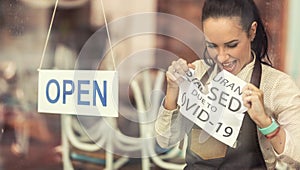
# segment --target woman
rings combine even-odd
[[[202,18],[203,31],[206,38],[206,49],[204,55],[204,59],[189,63],[182,59],[173,62],[166,73],[168,85],[165,98],[155,125],[158,143],[163,147],[168,147],[173,145],[182,140],[183,136],[187,133],[189,137],[186,160],[187,165],[185,169],[275,169],[276,163],[284,162],[291,168],[300,168],[300,90],[290,77],[283,73],[271,67],[266,62],[270,63],[267,52],[268,44],[266,33],[257,8],[252,0],[209,0],[204,3]],[[195,69],[195,76],[202,80],[204,84],[210,83],[213,74],[219,70],[217,68],[224,69],[249,83],[243,89],[242,99],[244,105],[247,109],[239,135],[237,139],[237,145],[234,147],[229,147],[221,142],[211,137],[207,137],[206,133],[180,114],[177,102],[179,91],[179,83],[183,76],[190,69]]]

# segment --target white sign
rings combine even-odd
[[[116,71],[80,70],[40,70],[39,73],[38,98],[38,112],[48,113],[67,114],[94,116],[118,117],[118,77]]]
[[[202,92],[203,86],[198,79],[193,77],[190,73],[186,75],[186,79],[180,85],[180,90],[179,97],[177,102],[180,107],[180,113],[193,122],[212,136],[222,142],[232,147],[233,147],[236,140],[238,136],[244,117],[244,112],[248,109],[243,105],[242,98],[242,89],[247,83],[233,75],[225,70],[223,70],[214,77],[208,86],[208,90],[207,94]]]

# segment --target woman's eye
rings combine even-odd
[[[227,47],[229,48],[233,48],[237,47],[238,43],[233,43],[235,44],[228,44]]]
[[[210,48],[215,48],[217,46],[213,44],[207,44],[207,47]]]

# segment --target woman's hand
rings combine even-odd
[[[186,60],[180,58],[176,61],[173,61],[171,65],[169,66],[167,71],[166,74],[169,88],[170,87],[178,88],[179,85],[186,73],[189,69],[190,68],[195,69],[195,66],[191,64],[188,64]]]
[[[249,83],[243,88],[243,92],[242,97],[244,106],[248,108],[248,113],[251,119],[261,128],[263,128],[269,126],[272,122],[271,118],[265,113],[264,102],[263,96],[264,96],[263,92],[255,86],[253,84]]]
[[[251,119],[261,128],[265,128],[272,124],[272,119],[265,113],[263,96],[263,92],[255,86],[254,85],[249,83],[243,89],[243,93],[242,97],[244,105],[248,108],[248,113]],[[270,141],[274,149],[277,153],[277,154],[281,154],[284,150],[286,136],[285,131],[281,127],[278,132],[273,132],[270,134],[277,133]]]
[[[182,80],[183,82],[183,77],[189,69],[190,68],[195,69],[195,66],[192,64],[188,64],[186,60],[180,58],[176,61],[173,61],[171,65],[168,68],[167,73],[166,71],[167,83],[168,83],[167,86],[166,96],[165,100],[164,107],[169,110],[172,110],[177,108],[177,103],[179,85]]]

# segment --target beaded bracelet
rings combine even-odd
[[[269,135],[271,134],[267,135],[265,135],[266,138],[270,140],[276,136],[279,132],[280,131],[280,127],[278,127],[273,134]]]
[[[275,131],[279,126],[277,122],[271,117],[272,121],[272,122],[268,127],[262,128],[258,128],[260,132],[264,135],[267,135]]]

